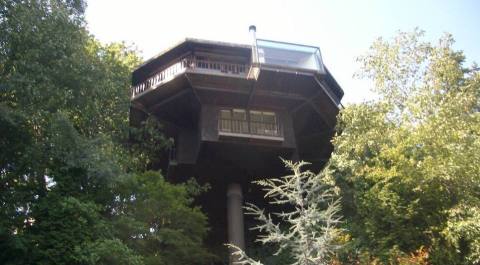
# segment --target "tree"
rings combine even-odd
[[[255,182],[266,191],[265,197],[269,199],[269,204],[280,205],[289,210],[285,212],[277,212],[270,214],[250,203],[245,208],[247,214],[252,215],[261,223],[251,229],[264,233],[256,240],[264,244],[274,244],[278,246],[277,255],[284,251],[288,251],[293,260],[292,264],[297,265],[329,264],[332,253],[340,247],[335,240],[339,232],[338,225],[340,221],[338,214],[340,210],[340,200],[335,198],[335,189],[331,180],[325,173],[315,174],[309,171],[302,171],[302,167],[309,163],[303,162],[294,163],[284,160],[286,166],[292,170],[293,174],[279,178],[268,179]],[[239,257],[239,264],[261,265],[262,263],[251,258],[241,249],[233,245],[227,245],[236,250],[233,254]],[[276,223],[272,215],[279,218],[287,227],[283,230],[280,223]]]
[[[165,183],[160,174],[142,174],[151,158],[144,158],[169,144],[158,130],[152,138],[152,128],[159,128],[156,122],[134,131],[128,125],[130,72],[141,61],[135,50],[120,43],[103,45],[86,31],[83,13],[86,5],[82,0],[0,0],[0,124],[0,251],[0,264],[129,264],[134,265],[148,263],[151,257],[161,253],[163,264],[172,264],[178,259],[190,261],[195,258],[201,259],[206,252],[199,247],[206,231],[205,216],[190,204],[194,193],[185,192],[192,186],[176,186]],[[166,198],[178,197],[179,201],[167,200],[161,206],[171,212],[162,216],[176,225],[162,229],[162,244],[183,236],[184,242],[192,247],[170,243],[166,249],[151,244],[160,232],[150,233],[148,229],[155,228],[156,215],[147,208],[147,202],[157,202],[161,190]],[[141,226],[142,231],[150,236],[141,242],[150,244],[149,248],[135,245],[137,233],[119,230],[119,220],[130,218]],[[133,152],[128,151],[130,130],[144,135],[135,135],[137,142]],[[154,151],[144,152],[140,146],[146,137]],[[119,211],[119,199],[126,199],[122,204],[127,210]],[[196,256],[181,252],[196,249]],[[139,185],[124,186],[126,180]],[[152,185],[160,190],[148,188],[140,185]],[[170,221],[178,216],[182,221]],[[195,221],[195,225],[186,221]]]
[[[397,263],[399,258],[421,249],[429,251],[428,260],[434,264],[477,264],[480,257],[478,237],[480,238],[478,206],[480,175],[480,76],[478,72],[473,72],[463,66],[464,58],[463,53],[452,50],[453,38],[448,34],[435,45],[422,41],[423,32],[417,30],[411,33],[401,33],[391,41],[377,40],[366,55],[359,58],[362,68],[358,76],[372,79],[375,85],[374,90],[381,97],[377,100],[349,106],[342,110],[339,116],[338,134],[333,141],[335,148],[330,165],[330,170],[342,191],[343,212],[351,239],[350,251],[345,255],[355,259],[375,260],[385,263]]]
[[[192,207],[193,197],[203,191],[206,187],[200,187],[193,180],[182,184],[174,185],[167,182],[158,172],[148,171],[149,172],[126,175],[119,181],[116,190],[117,197],[113,209],[114,226],[117,236],[131,248],[141,255],[144,259],[144,264],[188,265],[193,264],[205,264],[215,258],[203,247],[203,240],[207,233],[207,218],[198,207]]]

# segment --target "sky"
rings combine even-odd
[[[379,37],[388,38],[395,36],[398,31],[411,31],[416,27],[426,31],[426,40],[435,42],[446,32],[451,33],[456,40],[455,49],[463,50],[467,58],[467,67],[473,62],[480,63],[480,0],[413,0],[383,1],[379,0],[351,1],[297,0],[293,1],[281,0],[239,0],[235,1],[221,0],[186,1],[179,0],[89,0],[86,15],[89,30],[96,38],[105,43],[123,41],[131,45],[135,45],[145,60],[171,47],[187,37],[250,44],[248,30],[249,25],[256,25],[258,38],[310,45],[320,47],[324,63],[346,93],[341,103],[354,103],[372,99],[375,95],[369,91],[372,85],[368,80],[360,80],[353,78],[353,74],[360,68],[355,59],[366,52],[374,40]]]

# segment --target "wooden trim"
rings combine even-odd
[[[267,90],[257,90],[256,93],[257,96],[271,97],[275,97],[300,101],[308,101],[309,99],[298,94],[287,93],[275,91]]]
[[[283,138],[284,134],[283,129],[283,125],[281,122],[280,116],[278,112],[272,110],[258,109],[247,109],[239,108],[238,110],[245,114],[245,119],[232,118],[236,108],[234,107],[228,107],[226,108],[218,108],[216,118],[217,124],[217,128],[218,132],[231,134],[238,135],[236,134],[247,135],[244,137],[248,137],[248,135],[252,135],[263,137],[279,137]],[[267,134],[255,133],[256,129],[251,129],[259,125],[269,126],[276,133],[272,134]],[[263,117],[267,113],[275,118],[273,123],[263,121]],[[252,120],[252,114],[260,114],[262,118],[261,122]],[[231,126],[229,130],[222,130],[223,126],[220,125],[225,122],[230,122],[230,126]],[[229,118],[221,118],[221,111],[227,111],[230,113]],[[246,130],[242,130],[238,131],[231,129],[234,127],[240,128],[242,124],[246,124]],[[233,126],[234,123],[238,126]]]
[[[236,78],[243,79],[247,79],[247,72],[240,74],[238,74],[222,73],[215,70],[204,69],[202,68],[195,67],[193,68],[187,68],[185,69],[185,73],[190,74],[202,74],[219,76],[224,77]],[[245,69],[249,68],[247,66],[246,64]]]
[[[228,93],[239,94],[248,95],[249,92],[248,91],[244,91],[236,89],[235,89],[217,88],[200,86],[194,86],[193,88],[200,90],[210,91],[217,92],[224,92]]]
[[[218,53],[218,51],[202,50],[195,49],[194,52],[195,52],[195,56],[203,56],[214,61],[218,61],[226,63],[246,64],[247,65],[250,60],[244,56],[240,55],[235,55],[222,53]]]
[[[296,112],[303,107],[307,105],[310,105],[313,109],[322,119],[327,125],[329,127],[333,127],[333,126],[325,116],[325,114],[317,108],[317,107],[313,102],[314,99],[320,96],[321,93],[322,95],[323,90],[320,90],[313,96],[303,103],[294,108],[290,113],[294,114]]]
[[[316,76],[314,78],[317,83],[319,84],[323,91],[329,98],[336,108],[339,109],[338,103],[339,105],[340,101],[335,100],[331,95],[329,89],[325,88],[325,86],[322,81],[318,80]]]
[[[186,79],[189,84],[190,88],[193,93],[199,104],[202,104],[199,96],[196,90],[192,85],[192,83],[188,75],[189,74],[185,74]]]
[[[274,91],[258,90],[256,90],[254,94],[254,95],[264,97],[280,98],[285,99],[300,101],[304,101],[305,102],[301,104],[305,104],[309,99],[304,97],[297,94],[287,93],[278,92]],[[252,93],[249,91],[245,90],[233,89],[219,88],[200,86],[194,86],[193,88],[200,90],[210,91],[215,92],[222,92],[236,94],[246,95],[250,95]]]
[[[317,93],[311,97],[301,104],[297,106],[290,111],[291,113],[295,113],[300,109],[307,105],[311,104],[312,101],[321,94],[321,91],[317,91]]]
[[[257,82],[254,82],[252,85],[252,87],[250,91],[248,100],[247,102],[247,106],[245,107],[249,108],[251,105],[252,100],[256,90],[257,86]]]
[[[290,67],[286,67],[273,64],[259,63],[260,67],[261,70],[265,70],[275,72],[291,73],[292,74],[310,76],[315,76],[315,74],[322,74],[321,72],[300,68]]]
[[[284,137],[282,136],[268,136],[252,134],[234,133],[228,132],[218,131],[218,135],[221,137],[233,137],[248,138],[257,139],[274,141],[278,141],[282,142],[284,141]]]

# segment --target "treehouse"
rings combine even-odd
[[[159,161],[159,166],[171,181],[180,181],[192,176],[202,183],[210,182],[211,190],[201,198],[202,207],[207,212],[213,232],[212,241],[219,243],[231,242],[244,248],[244,234],[242,208],[243,199],[254,199],[257,194],[251,190],[251,181],[260,178],[281,176],[286,173],[280,158],[310,161],[314,170],[320,170],[329,158],[333,147],[330,142],[332,137],[343,91],[323,63],[319,48],[310,46],[266,40],[256,39],[254,25],[250,29],[252,37],[252,45],[218,42],[195,39],[188,39],[145,62],[132,73],[130,124],[139,125],[149,115],[153,115],[163,123],[165,134],[173,139],[174,143],[163,161]]]

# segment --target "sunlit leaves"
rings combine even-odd
[[[0,264],[154,264],[170,264],[180,260],[184,263],[205,259],[207,253],[201,246],[206,230],[206,218],[200,211],[190,205],[193,194],[187,192],[187,187],[167,184],[159,173],[142,174],[136,172],[148,167],[162,149],[168,146],[168,141],[162,136],[158,122],[134,130],[129,128],[128,117],[130,102],[129,91],[131,71],[140,61],[136,51],[122,43],[102,44],[87,32],[83,15],[86,4],[80,0],[20,0],[0,0],[0,251]],[[150,237],[135,245],[133,238],[143,233],[149,233]],[[124,197],[137,197],[135,201],[118,201]],[[128,146],[130,132],[135,143]],[[189,190],[196,189],[194,185],[188,185]],[[167,226],[162,221],[168,220],[171,225]],[[144,145],[152,148],[143,150]],[[159,232],[152,234],[151,229]]]
[[[464,55],[452,49],[453,38],[446,34],[436,45],[422,40],[423,32],[416,30],[411,33],[400,33],[390,41],[380,39],[375,42],[368,53],[359,59],[363,66],[358,76],[370,78],[375,82],[374,90],[381,96],[380,100],[348,106],[339,115],[339,133],[334,140],[335,150],[332,156],[332,171],[342,189],[345,213],[349,221],[349,229],[358,252],[364,251],[387,262],[400,253],[412,253],[423,247],[430,252],[429,260],[437,264],[472,264],[478,248],[478,242],[468,232],[475,234],[475,227],[469,224],[480,222],[477,215],[470,212],[460,213],[469,206],[476,209],[480,180],[480,115],[479,111],[480,93],[479,74],[468,71],[463,65]]]

